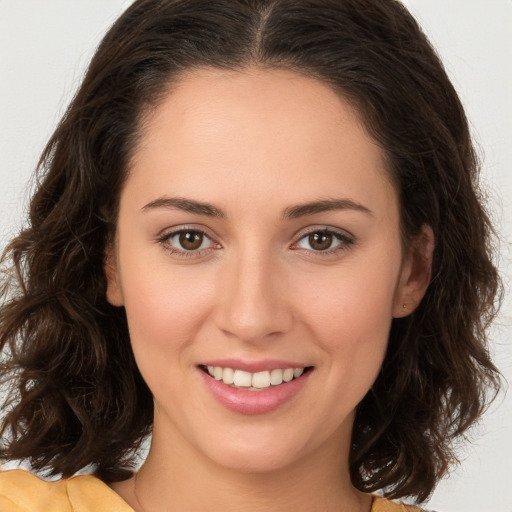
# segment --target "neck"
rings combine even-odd
[[[342,512],[369,512],[371,505],[371,497],[356,490],[351,484],[348,469],[348,449],[344,455],[342,445],[338,451],[332,449],[332,443],[319,447],[316,452],[296,461],[289,466],[264,472],[246,472],[222,467],[191,448],[180,443],[173,444],[172,448],[155,430],[151,449],[146,461],[133,479],[113,487],[137,512],[157,512],[219,510],[226,512],[248,510],[252,512],[267,511],[279,512],[316,510]]]

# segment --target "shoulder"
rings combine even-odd
[[[425,510],[411,505],[407,505],[391,501],[384,498],[379,497],[375,497],[372,505],[371,512],[429,512]]]
[[[91,475],[78,476],[68,479],[63,479],[55,481],[46,481],[24,470],[12,470],[0,472],[0,511],[5,512],[47,512],[52,509],[61,512],[97,512],[101,510],[107,510],[111,512],[134,512],[131,508],[115,493],[107,485],[97,478]]]

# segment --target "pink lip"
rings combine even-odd
[[[312,372],[308,371],[298,378],[286,383],[260,391],[251,391],[232,387],[226,384],[221,380],[216,380],[200,368],[198,370],[207,387],[217,401],[229,410],[238,413],[248,415],[254,415],[268,413],[277,409],[292,399],[303,388]],[[211,366],[233,367],[241,369],[240,366],[232,365],[227,365],[215,364]],[[303,367],[300,365],[294,366],[292,365],[283,367],[285,368],[296,367]],[[260,365],[256,371],[264,371],[258,369],[262,367]],[[278,369],[284,366],[277,366]]]
[[[302,368],[308,366],[303,363],[281,360],[273,360],[247,361],[236,359],[221,359],[217,360],[207,361],[201,363],[202,366],[210,366],[226,368],[238,369],[252,373],[263,371],[271,371],[275,369]]]

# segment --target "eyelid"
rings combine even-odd
[[[201,257],[205,252],[209,252],[213,250],[219,249],[223,246],[218,241],[216,236],[212,235],[210,230],[205,227],[200,225],[187,224],[168,227],[159,232],[156,238],[156,242],[162,245],[166,251],[179,257]],[[200,233],[211,241],[212,246],[203,249],[193,250],[180,249],[180,248],[172,246],[169,242],[170,239],[180,233],[189,231]]]
[[[352,233],[345,229],[329,225],[321,224],[316,224],[308,226],[297,231],[293,237],[297,240],[303,237],[312,233],[319,232],[329,232],[354,241],[355,242],[356,237]]]
[[[291,249],[305,251],[318,256],[325,256],[344,251],[356,243],[356,237],[351,233],[344,229],[326,225],[316,225],[312,226],[309,226],[298,231],[294,237],[295,241],[291,244]],[[298,247],[298,243],[306,237],[314,233],[318,233],[320,232],[333,234],[341,243],[333,248],[322,251],[309,250]]]
[[[160,243],[165,249],[172,254],[185,258],[189,257],[199,257],[204,255],[204,253],[222,248],[222,244],[218,240],[218,236],[211,234],[211,230],[202,225],[187,224],[168,227],[160,231],[156,237],[156,242]],[[356,237],[351,233],[344,229],[327,225],[313,225],[299,230],[293,237],[295,241],[291,244],[290,249],[309,253],[318,256],[327,256],[348,250],[348,248],[356,243]],[[177,234],[188,231],[197,232],[209,239],[212,245],[204,249],[192,250],[180,249],[171,245],[168,240]],[[306,249],[298,247],[298,243],[307,236],[319,232],[330,233],[342,242],[331,249],[321,250]]]

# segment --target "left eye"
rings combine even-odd
[[[319,230],[317,231],[311,232],[305,235],[298,241],[297,246],[302,249],[319,252],[335,249],[339,246],[349,242],[347,238],[340,234],[329,230]]]
[[[213,243],[211,239],[203,232],[196,230],[182,230],[169,234],[171,235],[166,236],[166,243],[172,247],[172,249],[179,251],[197,251],[209,248]]]

